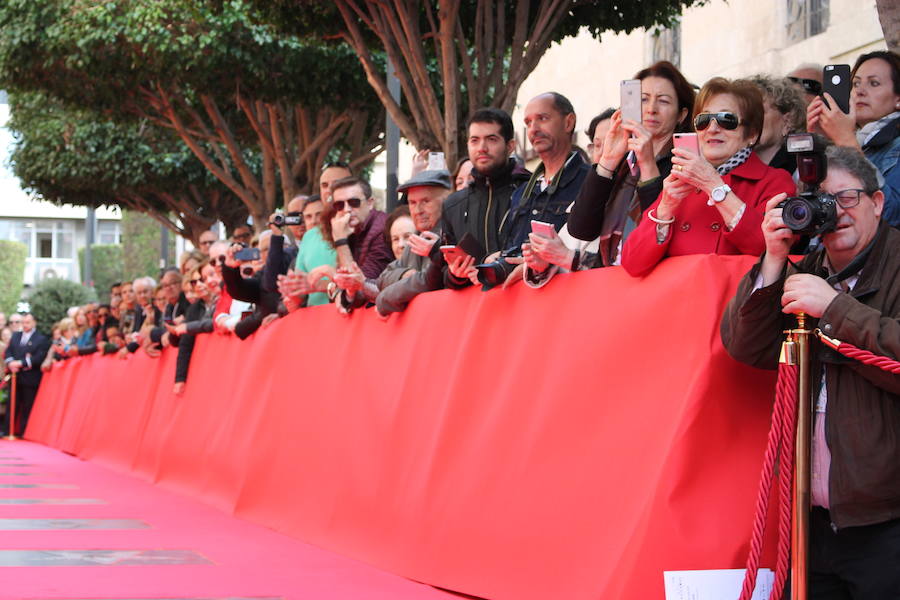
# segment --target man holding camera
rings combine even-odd
[[[418,233],[411,236],[400,258],[393,261],[375,278],[365,278],[362,270],[355,262],[338,270],[335,276],[336,286],[342,290],[336,303],[344,313],[370,302],[374,302],[380,315],[403,311],[412,299],[419,294],[442,288],[444,262],[440,248],[441,227],[439,223],[442,206],[451,189],[450,173],[445,170],[426,170],[416,174],[396,189],[400,193],[406,193],[411,217]]]
[[[769,200],[762,227],[767,249],[759,263],[744,277],[725,312],[721,326],[722,339],[729,353],[737,359],[760,368],[776,369],[783,330],[793,327],[792,314],[802,312],[815,319],[823,333],[868,351],[897,360],[900,351],[900,233],[881,221],[884,196],[879,187],[877,171],[858,150],[833,146],[826,151],[827,171],[818,201],[825,207],[834,199],[835,220],[821,236],[822,246],[795,265],[787,257],[797,234],[785,225],[780,204],[786,197],[783,193]],[[900,377],[844,357],[815,341],[811,353],[815,412],[811,450],[810,599],[867,599],[900,598],[900,430]]]

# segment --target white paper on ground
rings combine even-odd
[[[665,591],[665,600],[738,600],[742,589],[745,569],[725,569],[721,570],[664,571]],[[769,569],[759,569],[755,589],[751,600],[768,600],[774,580],[774,572]]]

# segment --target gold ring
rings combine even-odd
[[[675,168],[679,171],[683,170],[682,169],[682,166],[680,165],[675,165]]]

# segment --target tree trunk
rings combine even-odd
[[[900,52],[900,4],[895,0],[876,0],[876,5],[881,26],[888,49],[894,52]]]

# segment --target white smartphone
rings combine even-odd
[[[621,115],[623,120],[632,120],[639,123],[642,121],[641,98],[641,80],[622,80],[620,87],[620,99]]]
[[[538,235],[549,239],[553,238],[556,233],[555,227],[552,224],[535,220],[531,221],[532,232]]]
[[[444,152],[429,152],[427,170],[447,170],[447,167]]]

